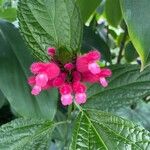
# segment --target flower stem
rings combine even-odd
[[[69,105],[68,108],[68,115],[67,113],[68,117],[68,120],[71,120],[71,115],[72,109],[72,105]]]
[[[122,58],[122,54],[125,46],[126,40],[128,33],[127,31],[127,27],[125,27],[125,31],[121,42],[120,47],[119,54],[117,60],[117,64],[120,64]]]

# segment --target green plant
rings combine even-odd
[[[100,1],[84,0],[19,0],[17,9],[19,22],[19,30],[13,24],[0,19],[0,108],[4,108],[4,105],[9,106],[15,119],[8,123],[0,126],[0,149],[5,150],[11,149],[16,150],[24,149],[27,150],[59,150],[63,149],[78,150],[96,150],[100,149],[105,150],[129,150],[150,150],[150,121],[149,116],[150,112],[149,99],[150,92],[149,41],[150,37],[149,24],[149,14],[150,2],[147,0],[140,1],[130,0],[102,0]],[[61,97],[57,89],[50,89],[42,92],[37,96],[31,95],[31,88],[26,81],[30,75],[29,69],[31,64],[38,61],[46,63],[50,59],[47,53],[47,47],[55,47],[57,50],[55,58],[62,65],[77,60],[81,54],[87,53],[93,49],[97,49],[102,55],[102,61],[98,63],[102,70],[105,65],[112,71],[112,76],[108,79],[109,85],[105,88],[96,83],[92,84],[87,84],[87,99],[85,104],[80,105],[74,100],[72,104],[68,106],[63,106],[60,101]],[[17,18],[9,19],[5,13],[1,18],[13,21]],[[0,11],[5,5],[4,1],[0,0]],[[8,9],[14,9],[10,5]]]

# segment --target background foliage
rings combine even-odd
[[[150,53],[149,45],[150,41],[149,18],[150,3],[149,0],[136,1],[136,0],[73,0],[18,0],[0,0],[0,97],[0,124],[4,124],[0,128],[0,149],[4,150],[13,149],[13,150],[22,149],[30,150],[45,149],[55,150],[68,149],[73,150],[80,149],[84,150],[88,149],[93,150],[100,149],[113,150],[117,149],[122,150],[130,149],[137,150],[148,150],[150,147],[150,121],[149,117],[150,113],[150,69],[149,65],[150,61],[149,53]],[[79,106],[76,104],[70,107],[63,107],[59,101],[59,96],[56,90],[46,91],[36,97],[30,94],[30,88],[27,83],[27,78],[29,75],[29,67],[33,61],[47,61],[46,48],[49,46],[54,46],[58,48],[57,58],[64,63],[74,58],[77,54],[87,52],[92,49],[98,49],[102,55],[102,63],[112,69],[113,75],[109,80],[109,86],[106,88],[101,88],[98,84],[88,85],[88,99],[85,105]]]

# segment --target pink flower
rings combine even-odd
[[[63,85],[64,83],[64,79],[63,78],[59,76],[60,77],[56,77],[53,81],[53,86],[55,87],[59,87]]]
[[[32,90],[31,92],[33,96],[34,94],[35,96],[39,94],[41,91],[42,90],[40,86],[35,85]]]
[[[73,96],[75,99],[76,103],[80,104],[84,104],[86,102],[87,98],[86,92],[87,88],[85,84],[82,82],[96,83],[100,83],[103,87],[107,87],[108,85],[106,78],[111,76],[112,73],[110,69],[104,68],[100,68],[99,63],[100,57],[101,59],[101,53],[96,50],[91,51],[87,53],[72,60],[73,61],[64,65],[55,57],[54,56],[56,53],[56,49],[52,47],[49,47],[47,51],[49,56],[53,57],[52,58],[49,62],[36,62],[31,65],[30,69],[33,74],[33,76],[28,77],[28,82],[32,89],[31,93],[34,95],[38,95],[43,90],[47,90],[51,88],[58,88],[61,95],[61,101],[63,106],[71,105],[73,101]]]
[[[111,70],[106,68],[100,70],[102,71],[99,73],[100,78],[101,77],[110,77],[112,74]]]
[[[108,85],[108,83],[106,79],[107,78],[101,77],[99,79],[100,84],[104,87],[107,87]]]
[[[35,80],[35,76],[30,76],[28,79],[28,83],[30,86],[34,86],[36,82]]]
[[[59,90],[60,90],[60,94],[62,95],[71,94],[72,92],[72,88],[70,84],[66,83],[65,84],[61,86]]]
[[[66,95],[61,95],[61,101],[64,106],[71,105],[73,101],[72,100],[73,98],[71,94],[64,94]]]
[[[68,63],[64,65],[64,68],[69,71],[72,71],[70,70],[74,69],[74,65],[72,63]]]
[[[45,86],[41,88],[43,89],[41,90],[47,90],[51,88],[53,88],[53,80],[49,80]]]
[[[74,82],[73,85],[73,91],[76,93],[84,93],[86,91],[86,87],[83,83],[79,82]]]
[[[53,47],[49,47],[47,50],[48,55],[52,57],[56,54],[56,49]]]
[[[36,75],[37,74],[47,74],[47,75],[49,79],[49,80],[53,79],[58,76],[60,72],[60,68],[54,63],[47,63],[35,62],[37,63],[33,63],[30,68],[31,72]]]
[[[36,62],[32,64],[30,68],[30,69],[33,74],[37,74],[43,71],[44,69],[45,71],[45,68],[46,64],[42,62]]]
[[[90,72],[86,72],[82,74],[82,79],[84,82],[95,83],[99,81],[99,75],[98,74],[94,75]]]
[[[86,94],[84,93],[79,93],[75,94],[75,101],[79,104],[84,104],[86,101]]]
[[[91,61],[96,61],[101,59],[101,55],[99,51],[95,50],[93,50],[88,53],[87,54],[88,60]]]
[[[65,82],[67,75],[65,72],[61,72],[60,75],[53,80],[53,85],[54,87],[58,87],[62,86]]]
[[[106,77],[110,77],[112,74],[111,70],[109,69],[102,69],[100,73],[99,74],[99,80],[100,84],[104,87],[107,87],[108,85],[108,81],[107,83]]]
[[[92,51],[82,56],[80,56],[77,58],[76,65],[78,71],[82,73],[90,71],[88,72],[90,72],[94,74],[96,74],[100,72],[100,68],[97,63],[101,57],[100,53],[96,50],[94,51]]]
[[[81,80],[81,76],[80,72],[76,71],[75,70],[72,74],[73,78],[73,82],[76,82]]]
[[[93,73],[86,72],[88,73],[84,73],[82,74],[83,80],[84,82],[88,82],[93,83],[99,82],[103,87],[107,87],[108,84],[105,78],[108,77],[109,77],[113,74],[112,73],[110,69],[101,69],[100,73],[95,75],[91,74]]]
[[[38,86],[42,87],[46,86],[47,82],[48,82],[48,78],[47,74],[42,73],[37,75],[35,81],[36,79],[36,83],[34,83]]]
[[[54,63],[46,63],[45,70],[43,67],[44,70],[41,72],[47,74],[49,80],[51,80],[57,77],[60,73],[60,68]]]
[[[89,63],[88,66],[89,71],[93,74],[97,74],[100,73],[100,69],[99,65],[95,62],[91,63]]]

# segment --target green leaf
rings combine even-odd
[[[0,0],[0,5],[2,5],[3,1],[4,0]]]
[[[83,40],[82,44],[82,48],[83,52],[86,52],[92,49],[96,49],[100,51],[102,53],[103,59],[104,59],[109,62],[111,62],[111,55],[110,50],[108,46],[102,38],[96,33],[95,32],[94,30],[91,29],[93,28],[87,27],[85,25],[84,29]]]
[[[142,126],[146,129],[150,131],[150,116],[149,118],[150,114],[150,105],[149,103],[145,103],[141,101],[141,102],[137,104],[134,104],[130,107],[132,108],[124,107],[121,108],[117,110],[116,111],[115,115],[116,114],[119,116],[123,117],[136,123],[137,124],[141,125]]]
[[[123,119],[116,116],[112,116],[111,114],[103,112],[92,110],[87,110],[89,111],[82,112],[78,115],[75,127],[74,126],[74,131],[72,141],[72,143],[70,147],[70,150],[75,150],[79,149],[86,150],[96,150],[100,149],[105,150],[125,150],[129,149],[136,150],[147,150],[150,146],[150,132],[147,131],[143,128]]]
[[[34,61],[29,52],[29,51],[25,45],[18,31],[12,24],[2,21],[0,21],[0,75],[0,88],[3,93],[8,100],[15,111],[24,117],[41,118],[49,119],[52,120],[54,116],[56,111],[58,95],[56,90],[47,91],[43,92],[38,96],[35,96],[37,97],[31,95],[31,88],[28,86],[27,81],[27,77],[29,77],[29,68],[32,62]]]
[[[85,23],[100,4],[102,0],[93,0],[95,1],[91,0],[86,1],[88,0],[76,0],[76,2],[78,5],[80,9],[82,18]]]
[[[107,88],[102,88],[99,84],[95,84],[91,85],[88,89],[88,97],[87,101],[84,106],[86,108],[91,108],[100,110],[109,111],[115,112],[118,109],[124,106],[130,107],[133,103],[138,103],[139,101],[150,93],[150,67],[149,67],[142,72],[140,72],[140,68],[136,65],[117,65],[112,67],[111,66],[112,72],[112,76],[109,80],[109,84]]]
[[[142,69],[143,69],[150,64],[150,51],[149,47],[150,39],[150,32],[149,28],[150,18],[149,12],[150,8],[150,2],[147,0],[138,1],[124,0],[120,0],[123,16],[126,22],[128,29],[129,35],[131,39],[132,42],[141,58],[142,62],[141,70]]]
[[[2,107],[5,103],[5,98],[2,92],[0,90],[0,108],[2,108]]]
[[[105,7],[105,15],[107,20],[109,24],[115,27],[117,27],[119,24],[122,18],[122,15],[120,5],[119,0],[106,0]]]
[[[63,48],[65,54],[66,49],[70,54],[70,57],[73,57],[73,54],[79,51],[81,45],[82,33],[82,23],[79,11],[75,4],[73,0],[44,0],[46,1],[40,0],[20,0],[18,7],[19,10],[18,15],[21,30],[25,38],[33,50],[35,55],[38,55],[42,60],[47,59],[46,50],[47,46],[54,46],[59,49],[59,48]]]
[[[138,54],[132,43],[133,42],[129,42],[129,44],[128,42],[125,48],[124,54],[125,58],[127,61],[127,62],[131,62],[135,60],[138,56]]]
[[[15,8],[8,8],[6,9],[0,9],[0,19],[5,19],[12,22],[16,20],[17,16],[17,12]]]
[[[47,150],[49,146],[51,138],[51,134],[52,134],[54,128],[54,124],[53,123],[49,121],[25,119],[20,118],[13,121],[0,127],[0,149],[5,150],[11,149],[12,150]]]

